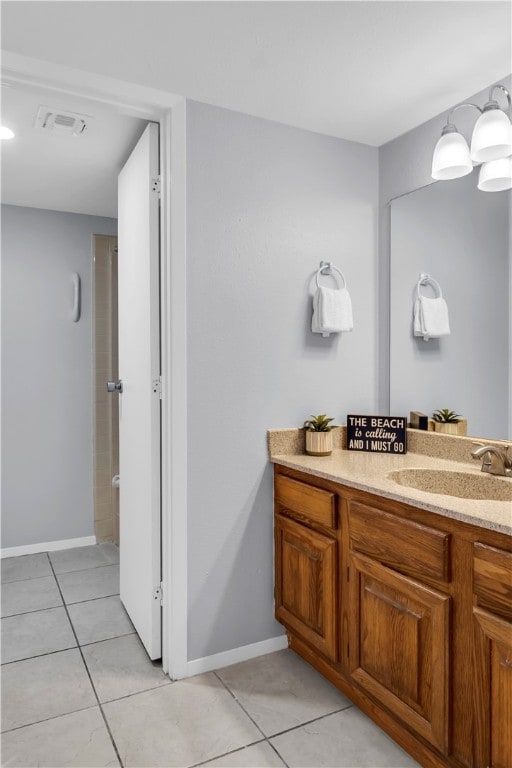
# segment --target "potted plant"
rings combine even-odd
[[[463,420],[460,414],[458,414],[448,409],[438,409],[433,414],[434,426],[436,432],[442,432],[446,434],[458,435],[465,434],[465,430],[461,430]]]
[[[311,418],[305,421],[303,427],[305,430],[306,441],[305,445],[307,454],[317,456],[327,456],[331,454],[333,447],[331,430],[337,425],[331,425],[333,418],[327,417],[324,413],[316,416],[312,414]]]

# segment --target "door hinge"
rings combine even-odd
[[[153,594],[153,599],[160,602],[158,603],[161,605],[163,605],[164,596],[163,583],[161,582],[159,586],[154,587]]]
[[[158,394],[158,395],[161,400],[162,396],[162,381],[161,376],[156,379],[154,379],[152,383],[152,387],[153,393]]]
[[[161,193],[161,178],[162,177],[158,176],[152,179],[152,191],[157,193],[159,196]]]

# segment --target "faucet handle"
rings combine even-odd
[[[485,446],[486,445],[482,442],[478,441],[472,441],[472,445],[476,447],[471,451],[471,454],[472,458],[480,458],[482,454],[479,450],[480,448],[484,448]]]

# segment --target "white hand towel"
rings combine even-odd
[[[443,297],[432,298],[419,295],[415,302],[414,309],[414,336],[422,336],[426,341],[430,338],[437,338],[450,334],[449,317],[447,304]]]
[[[346,288],[338,289],[330,289],[322,287],[318,287],[313,298],[313,307],[312,332],[326,335],[332,333],[351,331],[353,327],[352,305],[350,296]]]

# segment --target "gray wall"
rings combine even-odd
[[[266,454],[266,428],[300,426],[310,413],[326,412],[345,423],[347,412],[373,412],[377,402],[377,233],[378,154],[377,149],[304,131],[191,101],[187,105],[188,262],[189,590],[189,660],[280,635],[284,629],[273,620],[272,471]],[[311,309],[310,280],[322,259],[332,260],[345,273],[354,308],[354,332],[324,339],[310,333]]]
[[[508,437],[508,372],[509,358],[507,329],[509,320],[509,214],[510,193],[484,194],[477,187],[478,169],[461,179],[436,183],[393,201],[391,209],[391,237],[390,408],[392,413],[407,415],[411,409],[431,414],[435,409],[447,407],[464,415],[468,421],[468,435],[501,438]],[[429,272],[439,283],[449,309],[451,335],[426,341],[412,335],[413,295],[420,272]],[[423,295],[434,295],[428,286],[421,289]]]
[[[379,379],[381,383],[379,395],[379,407],[385,412],[389,404],[389,324],[383,320],[389,317],[390,245],[390,209],[387,203],[393,198],[432,183],[431,172],[432,152],[448,116],[445,112],[379,148],[379,303],[381,316],[383,321],[379,330]],[[456,112],[456,125],[466,138],[470,137],[475,122],[476,110],[468,109]],[[469,95],[466,101],[474,102],[481,106],[488,100],[488,88],[480,93]],[[512,76],[508,75],[500,80],[508,89],[512,90]],[[502,96],[497,96],[502,104]]]
[[[13,206],[2,207],[2,548],[94,535],[92,461],[92,234],[116,234],[117,222],[111,219]],[[78,271],[82,279],[82,318],[77,324],[71,321],[72,284],[71,274]]]

